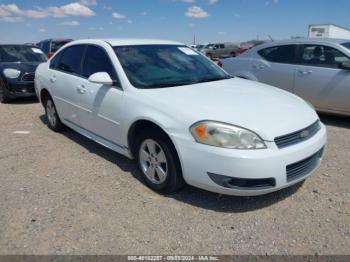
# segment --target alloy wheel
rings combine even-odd
[[[160,184],[164,183],[168,175],[168,165],[165,153],[161,146],[155,141],[151,139],[146,139],[141,145],[139,151],[139,163],[142,171],[148,180],[155,184]]]
[[[55,127],[57,122],[57,116],[55,107],[52,101],[50,100],[48,100],[46,105],[46,109],[47,117],[49,122],[52,127]]]

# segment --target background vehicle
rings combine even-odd
[[[37,44],[39,48],[41,48],[43,51],[48,57],[49,58],[59,49],[64,45],[74,40],[70,39],[48,39],[42,41]]]
[[[191,185],[223,194],[240,195],[257,195],[269,193],[305,180],[320,163],[326,139],[326,131],[312,107],[298,97],[278,89],[238,78],[233,78],[211,61],[181,43],[158,40],[113,39],[111,40],[83,40],[70,43],[58,53],[47,63],[41,65],[37,68],[35,85],[37,93],[46,111],[47,123],[52,130],[59,131],[63,124],[97,142],[137,161],[145,183],[155,191],[167,193],[177,190],[186,182]]]
[[[212,59],[217,59],[221,57],[234,57],[238,54],[239,48],[240,47],[236,44],[230,43],[219,43],[215,44],[209,44],[200,51],[208,57]]]
[[[278,87],[295,94],[305,99],[310,102],[320,111],[350,115],[350,41],[330,39],[301,39],[288,41],[274,42],[256,47],[250,50],[236,58],[230,59],[224,59],[220,61],[224,69],[231,74],[237,76],[256,81],[258,81]]]
[[[36,47],[25,45],[0,45],[0,102],[7,102],[14,98],[21,97],[35,96],[34,83],[34,73],[37,66],[41,63],[47,60],[46,56],[41,50]]]
[[[195,49],[200,52],[203,51],[201,50],[207,46],[204,44],[197,44],[199,45],[195,45],[194,48]]]
[[[252,40],[250,41],[240,43],[239,49],[238,53],[241,54],[254,47],[265,43],[268,41],[258,40]]]
[[[350,39],[350,30],[346,28],[332,24],[315,24],[309,26],[309,30],[308,35],[309,38],[329,38],[346,39]]]

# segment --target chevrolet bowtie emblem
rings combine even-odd
[[[307,130],[305,130],[300,133],[300,138],[305,139],[305,138],[309,137],[309,131]]]

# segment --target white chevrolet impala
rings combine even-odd
[[[155,191],[167,193],[177,190],[186,183],[200,188],[219,193],[233,195],[257,195],[269,193],[292,185],[306,179],[320,163],[326,142],[326,130],[312,107],[302,99],[294,95],[267,85],[232,77],[202,55],[182,44],[176,42],[155,40],[112,39],[110,40],[83,40],[71,42],[63,47],[46,63],[40,65],[36,70],[35,83],[36,92],[45,109],[48,127],[57,132],[65,126],[119,153],[136,160],[146,184]]]

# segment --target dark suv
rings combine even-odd
[[[37,66],[41,63],[47,61],[46,55],[37,47],[25,45],[0,45],[0,102],[5,103],[17,97],[24,97],[35,96],[34,83],[35,71]]]
[[[48,57],[49,58],[59,49],[64,45],[74,40],[70,39],[48,39],[42,41],[37,44],[44,52]]]

